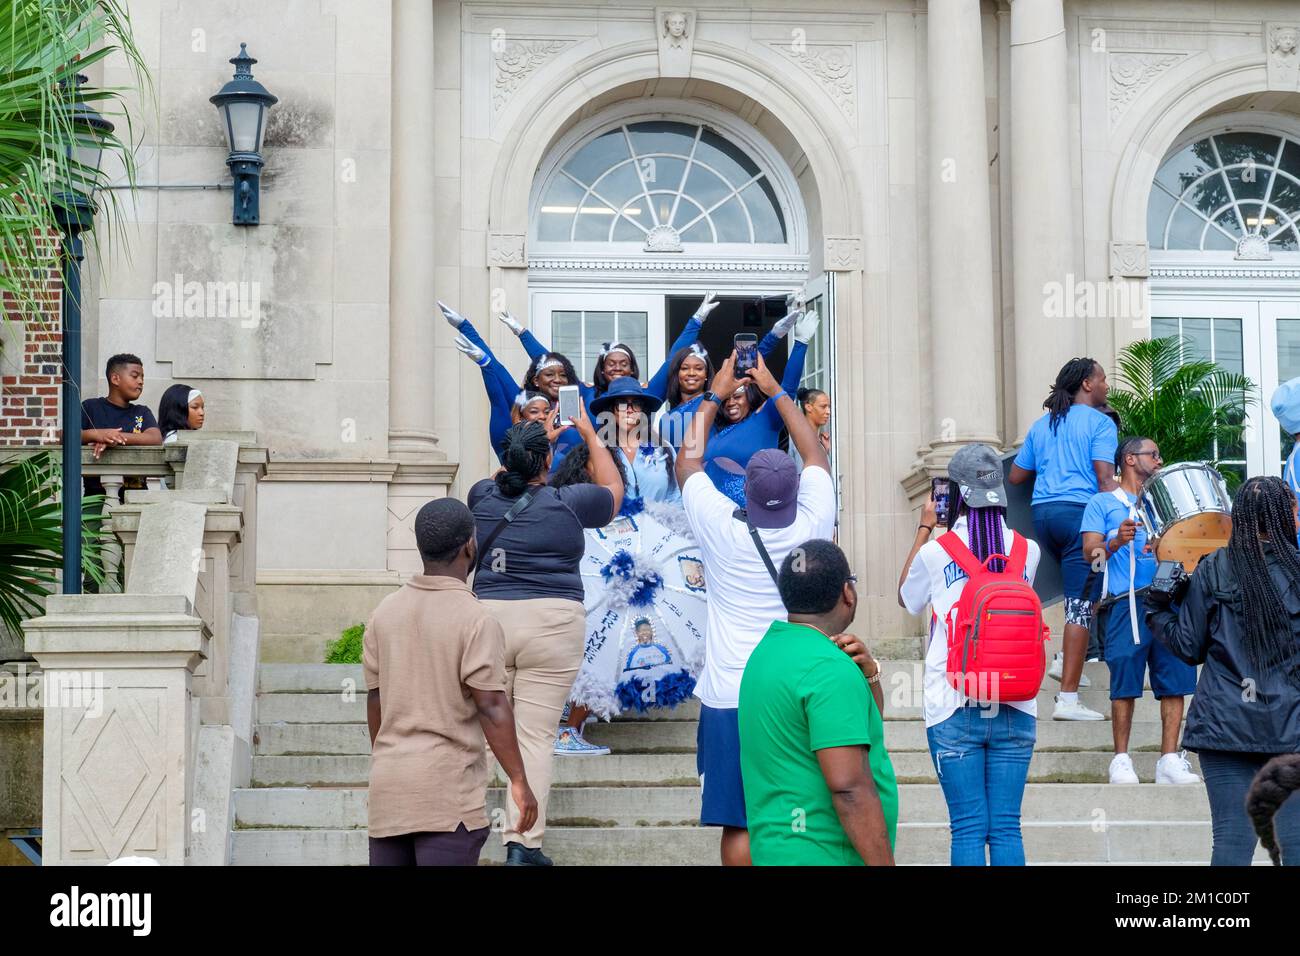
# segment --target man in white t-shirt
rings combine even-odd
[[[741,773],[737,711],[741,678],[750,655],[773,622],[788,620],[777,586],[775,570],[795,547],[813,538],[832,539],[836,514],[835,496],[826,453],[801,411],[766,368],[761,355],[750,377],[776,407],[805,464],[801,474],[790,457],[774,448],[755,452],[745,470],[746,512],[739,518],[732,500],[716,489],[704,469],[704,452],[721,402],[746,380],[734,377],[734,354],[721,366],[692,421],[676,465],[683,505],[704,561],[708,600],[705,662],[694,691],[701,701],[697,759],[702,788],[701,825],[723,827],[721,850],[723,865],[749,865],[750,859]],[[766,563],[752,535],[760,537],[771,564]]]

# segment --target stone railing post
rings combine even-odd
[[[183,595],[100,594],[50,596],[45,615],[25,623],[26,645],[44,672],[43,865],[101,864],[126,855],[150,856],[167,865],[185,865],[189,849],[197,715],[191,701],[194,669],[209,651],[209,631]]]

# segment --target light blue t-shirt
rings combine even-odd
[[[1076,402],[1059,422],[1054,435],[1049,424],[1050,414],[1045,414],[1030,427],[1024,443],[1014,461],[1015,465],[1036,473],[1031,505],[1062,501],[1086,504],[1099,491],[1093,461],[1114,462],[1119,436],[1111,418],[1087,405]]]
[[[1147,533],[1143,524],[1139,522],[1133,542],[1119,549],[1108,558],[1107,589],[1112,596],[1128,592],[1129,586],[1129,564],[1131,556],[1136,549],[1137,557],[1133,583],[1135,589],[1147,586],[1153,580],[1158,562],[1154,553],[1144,553],[1143,549],[1147,542]],[[1128,519],[1131,507],[1138,500],[1122,489],[1118,489],[1128,503],[1123,505],[1113,492],[1099,493],[1093,496],[1085,509],[1081,523],[1081,531],[1101,534],[1106,542],[1115,537],[1122,522]]]
[[[1283,471],[1283,478],[1294,494],[1300,499],[1300,483],[1298,483],[1296,472],[1296,462],[1297,452],[1300,452],[1300,443],[1297,443],[1288,457],[1285,463]],[[1297,533],[1297,542],[1299,548],[1300,546],[1300,532]]]

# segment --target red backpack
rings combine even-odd
[[[1041,601],[1024,578],[1028,548],[1024,535],[1015,535],[1010,556],[992,555],[981,563],[956,533],[949,531],[936,540],[970,578],[948,616],[948,645],[947,678],[954,688],[969,697],[984,703],[1026,701],[1037,696],[1047,667],[1045,643],[1050,637],[1050,630],[1043,622]],[[999,558],[1005,562],[1002,572],[990,571],[988,564]]]

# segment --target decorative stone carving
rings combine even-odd
[[[669,7],[656,7],[655,13],[660,75],[666,77],[689,77],[695,34],[696,11]]]
[[[795,63],[815,80],[833,101],[845,118],[856,124],[856,67],[853,47],[846,45],[810,45],[804,39],[791,42],[769,43],[771,47]]]
[[[1149,277],[1150,272],[1148,261],[1148,243],[1144,241],[1134,242],[1112,241],[1110,245],[1110,273],[1112,277],[1141,278]]]
[[[828,271],[854,271],[862,268],[862,241],[859,237],[826,236],[824,247],[824,268]]]
[[[1268,242],[1262,235],[1251,234],[1244,237],[1238,241],[1234,258],[1238,260],[1272,260]]]
[[[655,226],[648,232],[644,248],[648,252],[682,252],[683,249],[679,233],[672,226],[665,224],[660,224]]]
[[[493,38],[493,80],[492,93],[494,113],[499,114],[522,83],[542,65],[575,42],[575,40],[548,39],[500,40]]]
[[[1270,23],[1266,25],[1265,36],[1267,59],[1268,86],[1270,90],[1295,91],[1300,88],[1300,28],[1292,24]]]
[[[525,236],[521,234],[507,234],[491,233],[488,238],[488,265],[506,268],[527,268],[527,263],[525,252]]]
[[[1113,131],[1124,115],[1143,90],[1159,76],[1182,61],[1188,53],[1139,53],[1111,53],[1108,59],[1108,92],[1110,127]]]

